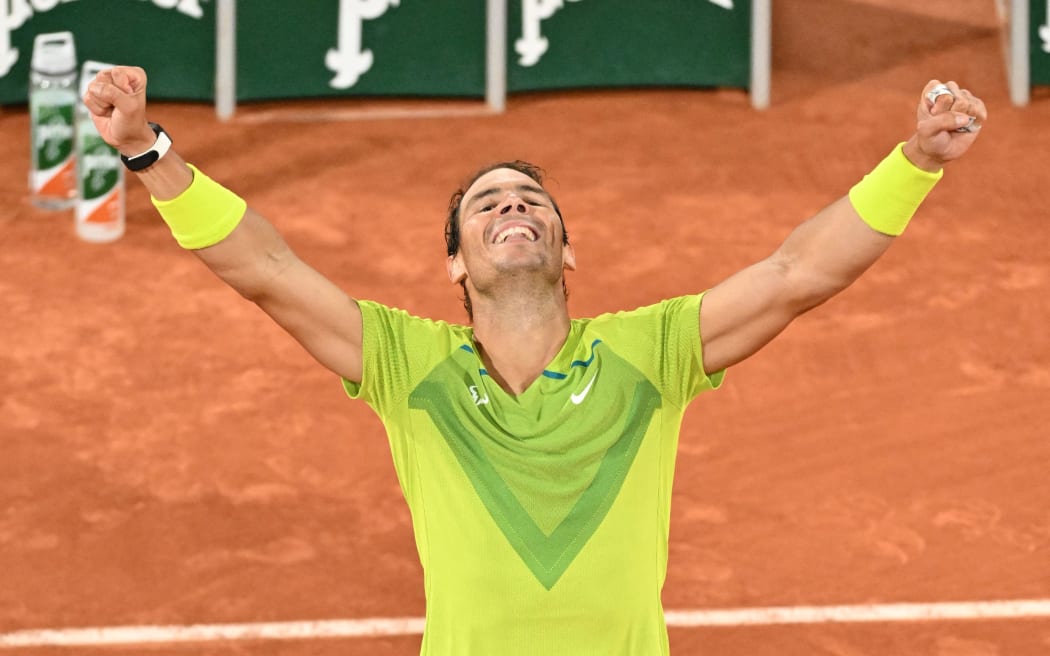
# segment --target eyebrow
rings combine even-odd
[[[553,199],[548,192],[541,187],[534,184],[522,183],[512,187],[512,189],[520,193],[534,193],[542,196],[553,203]],[[469,210],[478,201],[496,195],[505,191],[504,187],[492,187],[479,192],[466,203],[465,208]]]

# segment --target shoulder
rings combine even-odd
[[[413,314],[405,310],[369,300],[358,300],[366,330],[383,330],[392,333],[435,336],[446,335],[452,338],[470,339],[471,329],[467,326],[441,320],[422,317]]]
[[[595,327],[616,326],[640,326],[650,323],[659,323],[679,317],[694,317],[698,315],[703,293],[668,298],[652,304],[629,310],[623,310],[601,314],[589,319],[582,319],[577,321],[587,322]]]

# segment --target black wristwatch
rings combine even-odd
[[[156,141],[150,149],[140,154],[134,156],[128,157],[121,154],[121,159],[126,168],[132,171],[140,171],[147,168],[155,163],[163,157],[168,151],[172,145],[172,141],[170,137],[159,124],[150,122],[149,125],[157,137]]]

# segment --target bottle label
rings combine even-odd
[[[74,136],[73,119],[74,107],[72,103],[49,104],[32,102],[32,135],[33,167],[31,173],[31,188],[35,193],[45,197],[69,198],[74,194],[75,184],[75,163],[73,157]]]
[[[77,205],[75,216],[76,222],[90,224],[118,224],[121,220],[121,191],[117,190],[106,196],[88,201],[82,201]]]
[[[79,196],[76,207],[75,216],[78,223],[99,224],[108,224],[122,222],[122,197],[123,189],[121,183],[122,164],[116,150],[104,141],[87,120],[87,124],[78,134],[79,143],[77,162]]]
[[[81,136],[81,145],[79,158],[80,194],[81,198],[85,200],[95,199],[108,193],[116,187],[119,181],[121,163],[117,151],[102,140],[100,136],[89,134]]]
[[[70,105],[40,105],[35,108],[34,117],[34,146],[37,156],[37,169],[43,170],[57,167],[64,163],[72,154],[74,130],[73,125],[73,116],[74,106]]]

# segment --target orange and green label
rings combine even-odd
[[[101,138],[89,120],[81,122],[78,131],[77,179],[79,196],[75,214],[77,222],[81,224],[113,224],[122,221],[122,203],[121,164],[118,152]]]
[[[80,137],[81,144],[78,168],[81,200],[92,200],[105,195],[115,188],[119,181],[119,169],[121,165],[117,151],[105,142],[96,134],[82,133]]]
[[[64,92],[59,98],[57,93],[51,100],[69,100],[69,102],[31,102],[33,165],[30,178],[31,190],[40,197],[70,198],[74,195],[76,187],[73,156],[74,138],[73,116],[75,96],[70,92]]]
[[[110,195],[99,203],[88,206],[85,215],[78,211],[78,220],[83,223],[109,224],[120,220],[120,198],[119,192]]]

